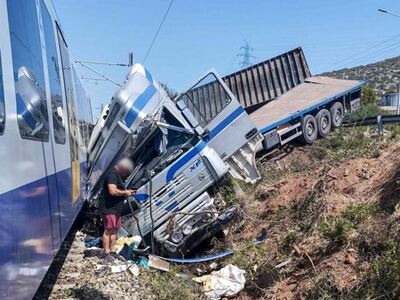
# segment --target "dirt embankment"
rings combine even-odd
[[[264,247],[241,250],[226,261],[235,263],[249,271],[247,288],[239,295],[239,299],[259,298],[272,299],[361,299],[379,297],[386,299],[394,299],[400,296],[400,288],[390,286],[400,279],[400,266],[395,270],[391,269],[390,264],[400,264],[400,259],[388,263],[384,260],[400,249],[398,235],[396,230],[400,224],[397,207],[400,197],[400,146],[396,134],[398,127],[391,136],[379,140],[358,130],[359,141],[349,141],[349,131],[336,132],[329,138],[313,145],[293,148],[277,154],[277,158],[259,159],[259,163],[262,167],[263,179],[256,187],[241,186],[242,193],[235,193],[244,208],[246,219],[245,225],[230,234],[229,239],[234,247],[251,240],[262,227],[268,228],[269,238]],[[381,272],[391,274],[382,285],[380,276]]]

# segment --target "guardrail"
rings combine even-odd
[[[376,125],[378,130],[379,134],[383,134],[383,125],[386,124],[399,124],[400,122],[400,115],[384,115],[386,116],[382,116],[370,117],[359,120],[351,121],[344,121],[342,125],[344,127],[356,127],[361,126]]]

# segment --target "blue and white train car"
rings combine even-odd
[[[90,102],[84,91],[76,74],[69,55],[69,50],[52,4],[50,0],[0,0],[0,299],[27,299],[33,296],[86,198],[86,184],[84,179],[87,175],[87,149],[92,121]]]

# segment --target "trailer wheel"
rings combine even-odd
[[[331,129],[331,115],[329,111],[325,109],[323,109],[319,111],[316,116],[316,120],[318,125],[318,134],[320,137],[324,137],[329,134],[329,133]]]
[[[311,115],[307,115],[303,118],[302,127],[302,131],[303,133],[302,138],[303,142],[308,143],[306,144],[311,144],[317,139],[318,133],[318,127],[316,119]]]
[[[339,127],[342,123],[344,115],[344,108],[342,103],[338,102],[335,102],[330,109],[331,119],[332,127],[335,128]]]

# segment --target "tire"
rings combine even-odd
[[[316,118],[315,116],[317,122],[318,128],[318,136],[320,137],[324,137],[328,135],[331,129],[332,124],[331,121],[331,114],[328,110],[324,109],[322,109],[317,113]]]
[[[317,139],[318,135],[318,127],[316,119],[311,115],[307,115],[303,118],[302,125],[302,139],[304,143],[311,144]]]
[[[344,115],[344,108],[342,104],[343,103],[337,102],[335,103],[334,103],[330,109],[331,119],[332,127],[335,128],[340,127],[342,123]]]

